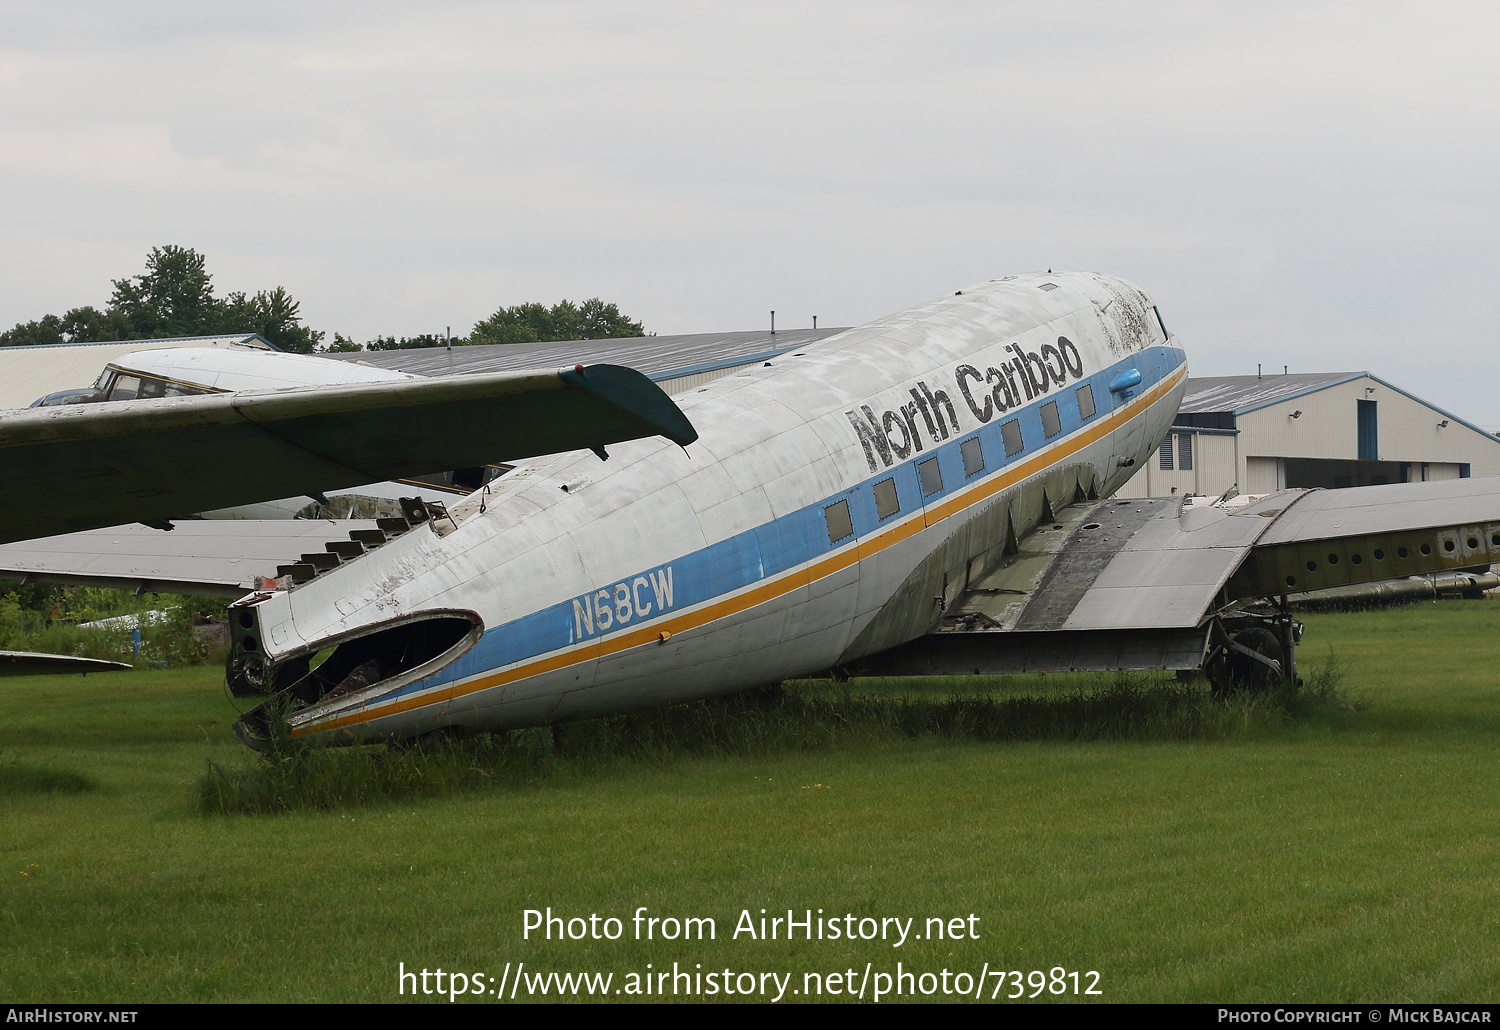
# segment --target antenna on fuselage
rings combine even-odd
[[[771,335],[775,335],[776,332],[775,327],[775,311],[771,309],[770,316],[771,327],[770,329]]]

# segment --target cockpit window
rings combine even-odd
[[[101,399],[112,401],[198,395],[220,392],[209,388],[180,383],[149,375],[132,372],[112,366],[105,369],[94,386],[103,395]]]
[[[107,398],[110,402],[135,399],[140,389],[141,382],[140,377],[128,375],[115,375],[109,387]]]

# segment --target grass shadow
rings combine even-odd
[[[0,755],[0,796],[60,793],[75,794],[94,790],[98,784],[83,774],[25,764]]]

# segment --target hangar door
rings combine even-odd
[[[1359,399],[1357,403],[1357,434],[1358,458],[1362,460],[1379,460],[1376,401]]]

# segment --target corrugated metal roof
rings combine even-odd
[[[24,408],[44,396],[61,390],[90,387],[106,365],[136,351],[192,347],[213,347],[239,345],[275,350],[272,346],[257,333],[231,335],[8,347],[0,348],[0,408]]]
[[[1488,442],[1500,444],[1494,434],[1458,415],[1421,398],[1369,372],[1344,372],[1271,375],[1262,377],[1247,376],[1190,378],[1177,416],[1222,413],[1238,416],[1283,401],[1302,396],[1357,379],[1366,378],[1472,430]]]
[[[429,376],[561,367],[582,363],[606,363],[622,365],[641,371],[657,381],[772,357],[824,340],[847,330],[843,328],[813,329],[696,334],[533,343],[426,348],[327,355],[345,360],[360,361],[379,367]]]
[[[1368,374],[1364,372],[1340,372],[1336,373],[1311,373],[1255,376],[1195,377],[1189,379],[1179,413],[1185,414],[1219,412],[1237,414],[1291,397],[1321,389]]]

